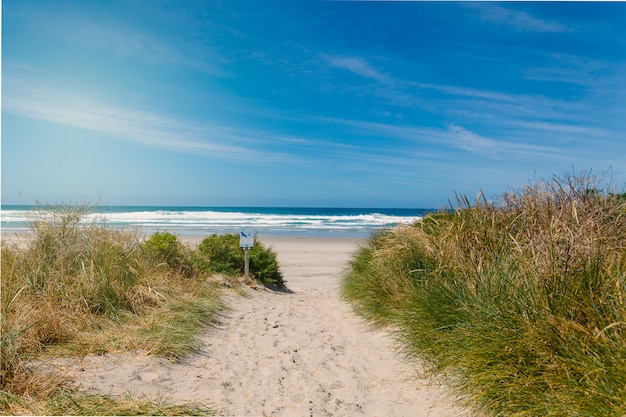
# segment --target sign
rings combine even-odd
[[[242,229],[240,232],[240,248],[247,250],[253,248],[254,244],[254,234],[252,230],[248,229]]]

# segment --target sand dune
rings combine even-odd
[[[266,238],[264,242],[272,245],[277,252],[290,292],[276,292],[265,289],[248,290],[248,298],[229,293],[226,300],[230,308],[224,312],[218,325],[209,329],[202,337],[203,349],[179,363],[149,356],[123,355],[90,356],[64,363],[67,371],[73,374],[76,383],[84,390],[118,394],[129,392],[150,398],[158,398],[177,403],[201,403],[216,409],[220,415],[237,416],[353,416],[459,416],[465,413],[456,407],[444,388],[418,376],[417,370],[394,354],[391,338],[383,332],[373,331],[353,315],[348,305],[341,302],[337,291],[341,274],[358,242],[352,239]]]

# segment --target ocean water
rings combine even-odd
[[[211,234],[236,233],[243,229],[250,230],[260,236],[294,236],[367,237],[377,230],[415,222],[434,209],[360,208],[296,208],[274,207],[180,207],[158,206],[98,206],[83,221],[90,222],[94,221],[118,228],[136,229],[148,235],[158,231],[168,231],[179,235],[194,236],[202,236]],[[27,232],[36,212],[40,218],[50,214],[43,207],[8,205],[3,205],[1,212],[1,226],[3,235]]]

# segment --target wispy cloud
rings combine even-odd
[[[364,134],[381,136],[389,139],[393,138],[411,142],[428,144],[450,149],[456,149],[496,159],[507,157],[527,157],[560,158],[564,150],[554,146],[533,144],[486,137],[457,124],[451,124],[446,127],[400,126],[391,124],[369,122],[365,121],[333,118],[320,118],[327,122],[350,126],[360,131]],[[436,151],[437,147],[428,148]]]
[[[609,62],[604,60],[562,53],[555,53],[545,56],[543,65],[535,65],[529,68],[524,71],[524,78],[531,80],[565,82],[585,87],[592,88],[601,86],[607,83],[612,84],[611,88],[620,88],[624,85],[626,66],[623,62]]]
[[[334,55],[331,60],[325,57],[327,64],[334,68],[340,68],[373,82],[358,87],[357,93],[382,100],[377,106],[393,105],[404,108],[402,124],[379,122],[335,118],[328,121],[353,127],[351,134],[412,141],[433,154],[429,158],[440,159],[446,154],[442,147],[459,155],[474,155],[497,164],[509,159],[534,167],[542,165],[552,166],[563,163],[601,166],[625,149],[621,142],[615,143],[615,139],[623,136],[626,107],[619,99],[624,83],[623,64],[608,66],[599,61],[568,55],[546,56],[547,67],[539,67],[527,72],[527,77],[552,82],[571,82],[581,87],[571,95],[551,94],[549,89],[544,93],[521,93],[433,83],[398,77],[382,68],[373,66],[363,57]],[[430,122],[409,115],[413,110],[434,116]],[[381,148],[379,154],[388,154],[385,148]],[[342,86],[348,92],[350,86]]]
[[[596,127],[577,126],[558,123],[553,123],[538,121],[508,121],[502,121],[503,125],[522,128],[525,130],[540,131],[552,134],[577,135],[589,137],[592,140],[599,137],[607,136],[608,132],[604,129]]]
[[[373,66],[361,57],[353,56],[329,55],[322,55],[328,64],[336,68],[347,70],[359,76],[377,81],[386,84],[394,84],[395,79],[373,67]]]
[[[457,147],[474,153],[478,153],[490,155],[494,155],[499,147],[499,144],[495,141],[477,134],[459,126],[453,124],[447,129],[453,141],[452,143]]]
[[[365,145],[342,142],[327,138],[281,135],[268,131],[222,125],[208,122],[182,119],[145,110],[127,107],[117,107],[76,95],[11,79],[3,94],[3,112],[97,132],[107,135],[113,140],[127,141],[158,149],[257,165],[277,164],[295,166],[299,169],[308,169],[328,171],[341,167],[341,172],[359,172],[380,182],[382,176],[406,181],[407,172],[437,172],[442,169],[440,153],[417,149],[400,149],[386,146],[386,141],[379,141]],[[401,139],[424,140],[425,135],[432,141],[452,140],[448,132],[434,129],[413,129],[359,122],[332,120],[336,123],[348,124],[361,129],[376,130],[385,135],[391,133]],[[330,120],[321,120],[326,124]]]
[[[220,125],[180,119],[148,111],[137,109],[116,107],[68,93],[28,84],[12,79],[3,92],[3,112],[9,113],[109,134],[118,139],[177,152],[208,155],[213,157],[264,163],[288,160],[298,162],[297,156],[263,148],[266,134],[259,132]]]
[[[223,75],[225,71],[220,64],[226,61],[216,50],[205,43],[196,42],[190,45],[187,41],[180,41],[143,30],[119,20],[114,22],[103,18],[96,21],[80,14],[74,10],[63,13],[47,10],[36,13],[29,17],[30,23],[38,29],[43,31],[70,44],[76,45],[89,50],[105,51],[114,56],[127,59],[134,59],[149,65],[158,65],[165,64],[194,70],[212,75]]]
[[[421,107],[428,109],[436,108],[436,103],[443,103],[448,109],[478,109],[484,113],[484,103],[501,107],[503,113],[510,108],[512,114],[519,113],[522,102],[526,111],[538,112],[545,114],[545,106],[554,107],[562,107],[565,103],[540,96],[521,95],[468,87],[443,84],[437,84],[411,80],[395,77],[373,67],[366,59],[356,56],[322,56],[331,67],[344,69],[362,77],[379,82],[378,86],[370,88],[370,94],[389,100],[395,104],[407,107]],[[427,100],[421,98],[425,90],[440,96]],[[448,101],[456,100],[455,104]],[[542,108],[537,109],[540,103]]]
[[[407,81],[405,85],[414,86],[420,89],[430,89],[446,95],[480,99],[484,99],[503,102],[514,102],[518,100],[518,96],[493,91],[447,85],[440,85]]]
[[[572,30],[568,27],[558,22],[546,20],[535,17],[529,13],[504,7],[500,5],[488,2],[484,3],[479,2],[475,3],[464,3],[465,7],[470,7],[478,12],[480,18],[484,21],[511,27],[518,31],[537,32],[566,32]]]
[[[360,95],[368,94],[386,100],[391,104],[409,108],[419,107],[431,111],[439,106],[447,111],[466,111],[474,117],[482,118],[493,110],[499,115],[546,118],[572,122],[590,117],[589,112],[582,108],[597,97],[606,96],[607,100],[616,95],[616,91],[626,91],[624,74],[626,69],[624,63],[610,63],[601,60],[567,54],[544,54],[541,61],[544,65],[535,65],[521,70],[525,80],[531,81],[564,82],[575,84],[582,87],[581,93],[585,95],[571,98],[564,96],[559,97],[535,93],[525,94],[475,88],[468,86],[436,83],[399,77],[374,66],[364,57],[352,55],[321,55],[323,61],[331,68],[342,69],[368,80],[377,82],[366,86],[344,86],[345,90],[357,91]],[[614,106],[623,110],[623,103],[617,101]],[[598,112],[592,112],[591,118],[597,120]]]
[[[427,155],[395,150],[372,144],[367,146],[345,143],[327,138],[287,135],[277,135],[273,132],[249,127],[243,128],[204,121],[182,119],[142,109],[114,106],[74,94],[45,87],[33,81],[10,77],[3,93],[3,112],[102,133],[116,140],[126,141],[173,152],[207,156],[219,159],[256,164],[290,164],[302,168],[327,169],[338,166],[336,161],[341,160],[342,169],[355,170],[362,172],[378,172],[384,165],[391,173],[412,165],[420,158],[429,159]]]

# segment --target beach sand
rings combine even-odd
[[[226,299],[229,309],[223,312],[218,324],[208,329],[202,336],[202,350],[178,362],[142,355],[101,355],[57,362],[74,378],[76,385],[85,391],[118,394],[130,392],[138,396],[178,403],[201,403],[216,410],[219,416],[457,416],[469,415],[465,410],[455,407],[454,400],[445,388],[428,379],[419,377],[419,369],[405,362],[394,351],[392,338],[384,332],[372,330],[353,314],[349,306],[341,301],[338,292],[341,276],[351,255],[358,248],[359,240],[343,238],[261,237],[262,242],[276,251],[290,292],[277,292],[266,289],[249,289],[247,297],[227,292]]]

